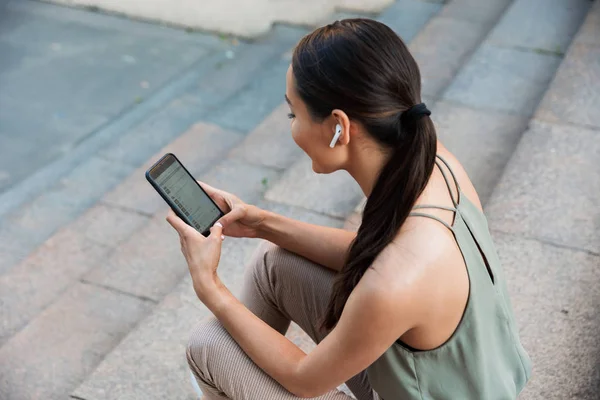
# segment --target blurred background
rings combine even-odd
[[[520,399],[598,399],[600,391],[600,33],[600,2],[587,0],[180,0],[0,0],[0,399],[194,399],[184,354],[189,330],[209,312],[194,295],[176,234],[165,221],[167,207],[144,178],[144,171],[167,151],[174,152],[197,178],[238,195],[246,202],[312,223],[357,230],[364,198],[357,184],[343,172],[319,177],[312,172],[309,160],[291,140],[284,99],[285,77],[295,43],[314,28],[342,18],[361,16],[378,19],[393,28],[409,46],[419,64],[423,82],[423,100],[429,107],[441,141],[461,160],[479,192],[505,271],[524,346],[533,358],[534,375]],[[251,239],[227,239],[219,268],[221,279],[237,294],[245,264],[259,242]],[[315,345],[295,324],[286,335],[308,352]]]

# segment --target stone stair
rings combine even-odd
[[[251,118],[259,122],[281,102],[287,66],[277,62],[307,30],[280,26],[255,43],[215,38],[202,34],[150,29],[145,24],[108,17],[90,20],[85,12],[29,2],[7,4],[10,11],[28,11],[49,19],[59,14],[62,19],[86,23],[94,29],[120,33],[123,25],[145,39],[170,41],[175,48],[182,42],[202,55],[181,75],[167,82],[107,124],[99,126],[64,158],[57,160],[0,197],[0,399],[64,398],[93,370],[104,357],[180,280],[185,267],[169,246],[160,246],[169,261],[163,269],[156,253],[154,258],[142,253],[144,248],[152,250],[157,239],[168,231],[160,228],[165,219],[153,215],[164,206],[145,181],[143,173],[151,161],[168,151],[176,152],[196,176],[202,176],[234,146],[243,140],[245,131],[226,130],[206,123],[196,125],[184,135],[180,135],[197,121],[208,121],[219,109],[240,107],[240,92],[260,99],[263,108],[253,108]],[[136,273],[150,278],[148,267],[139,257],[155,259],[158,283],[148,278],[143,286]],[[255,86],[256,76],[264,77],[265,70],[282,78],[277,85]],[[261,191],[262,169],[255,167],[245,171],[252,174]],[[40,349],[30,352],[35,338],[40,339]],[[164,243],[172,243],[172,237],[167,234]]]
[[[600,387],[600,365],[598,361],[600,316],[600,184],[600,3],[596,1],[570,47],[553,81],[533,116],[488,204],[487,215],[504,266],[524,345],[534,360],[533,378],[521,397],[528,400],[597,399]]]
[[[248,116],[235,118],[250,122],[263,120],[280,101],[282,95],[276,90],[284,85],[256,87],[253,83],[257,75],[268,71],[284,77],[287,66],[275,63],[306,31],[302,29],[279,26],[257,43],[231,42],[193,33],[182,36],[169,31],[160,36],[147,27],[130,21],[143,39],[136,38],[145,45],[151,45],[152,41],[171,42],[174,47],[188,47],[201,54],[184,73],[163,84],[146,99],[140,96],[134,100],[139,103],[102,117],[117,116],[107,123],[91,126],[94,130],[64,157],[60,158],[0,196],[0,273],[6,272],[39,246],[58,230],[80,215],[160,149],[172,141],[197,121],[208,121],[222,109],[235,109],[240,107],[238,99],[242,90],[260,100],[262,108],[258,108]],[[98,21],[89,19],[85,12],[69,9],[60,11],[61,16],[88,24],[99,31],[104,28],[112,34],[122,35],[123,21],[113,18],[99,26]],[[54,6],[41,4],[33,10],[45,17],[59,13]],[[10,7],[31,9],[28,1]]]
[[[63,398],[69,391],[75,399],[194,399],[183,351],[189,331],[209,311],[195,298],[175,234],[165,221],[165,205],[143,178],[143,171],[164,152],[173,151],[197,178],[239,195],[245,201],[307,222],[353,229],[360,215],[361,191],[350,178],[342,173],[315,177],[306,158],[291,140],[282,97],[290,49],[304,31],[278,25],[270,36],[252,44],[226,45],[218,51],[235,51],[238,68],[226,58],[221,67],[172,98],[154,116],[127,130],[125,134],[96,153],[73,174],[78,185],[91,175],[102,182],[96,190],[89,182],[84,194],[68,202],[67,217],[52,217],[52,201],[20,204],[16,215],[25,227],[27,217],[41,208],[51,225],[35,237],[0,224],[0,238],[19,232],[21,254],[7,253],[9,262],[0,277],[0,304],[3,312],[0,336],[0,398]],[[551,245],[550,256],[567,247],[586,250],[569,250],[582,265],[574,279],[596,278],[599,252],[597,232],[598,176],[584,189],[574,186],[579,197],[569,198],[564,193],[548,192],[547,180],[533,154],[544,154],[555,148],[546,142],[547,131],[564,149],[563,155],[575,157],[580,150],[585,158],[573,158],[569,171],[551,170],[561,188],[569,188],[578,172],[595,165],[593,139],[598,127],[598,95],[589,91],[583,113],[561,97],[568,91],[577,105],[576,89],[587,90],[586,84],[598,84],[598,74],[580,78],[575,90],[564,83],[581,75],[571,55],[597,63],[598,1],[587,19],[525,136],[519,141],[591,4],[588,0],[452,0],[445,4],[422,0],[397,0],[377,18],[394,28],[408,43],[422,70],[424,99],[431,107],[440,138],[464,164],[485,202],[507,269],[527,348],[543,361],[542,375],[532,381],[527,396],[534,398],[573,398],[574,383],[588,384],[593,353],[582,353],[584,375],[562,377],[552,390],[543,386],[556,367],[549,344],[537,344],[552,325],[534,313],[531,296],[540,294],[518,263],[525,251],[531,267],[542,259],[561,266],[563,253],[550,257],[538,252]],[[258,243],[254,239],[226,239],[219,269],[223,281],[234,293],[239,289],[243,268]],[[551,226],[544,231],[544,214],[532,209],[537,203],[532,190],[538,187],[565,203],[547,203],[573,206],[574,199],[581,200],[581,209],[572,206],[568,221],[553,209],[556,227],[568,227],[563,236],[557,236]],[[581,312],[557,313],[566,331],[570,321],[584,328],[572,337],[589,346],[579,351],[597,352],[597,343],[589,343],[594,289],[582,286],[590,296]],[[313,345],[294,324],[287,336],[308,352]],[[565,288],[547,280],[542,287],[559,291],[568,301],[581,301]],[[581,221],[586,213],[592,217],[579,235],[568,222]],[[569,147],[561,135],[565,129],[569,136],[582,135],[577,147]],[[99,171],[113,164],[115,176],[107,179]],[[523,181],[523,170],[530,171],[539,181]],[[552,345],[561,346],[562,331],[554,333]],[[74,193],[57,189],[61,200]],[[561,126],[558,121],[579,124],[576,128]],[[579,398],[591,398],[583,388]],[[546,324],[526,323],[528,319]]]

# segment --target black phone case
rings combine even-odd
[[[200,185],[179,159],[172,153],[167,153],[157,161],[146,171],[145,176],[148,181],[176,214],[180,218],[189,225],[196,229],[190,222],[187,217],[180,212],[177,207],[163,191],[153,179],[150,175],[150,171],[163,161],[167,157],[171,156],[175,159],[188,175],[198,186],[206,195],[220,212],[220,215],[209,224],[210,228],[220,218],[225,215],[221,209],[218,206]],[[201,234],[207,237],[210,233],[209,228]]]

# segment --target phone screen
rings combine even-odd
[[[186,222],[197,229],[201,233],[207,231],[212,225],[216,219],[223,215],[221,211],[181,164],[174,155],[168,154],[149,170],[149,175],[165,196],[171,200],[172,206],[177,208]]]

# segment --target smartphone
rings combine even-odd
[[[173,153],[167,153],[146,171],[145,175],[147,180],[180,218],[205,236],[210,234],[209,230],[216,221],[224,215],[222,211],[181,163]]]

